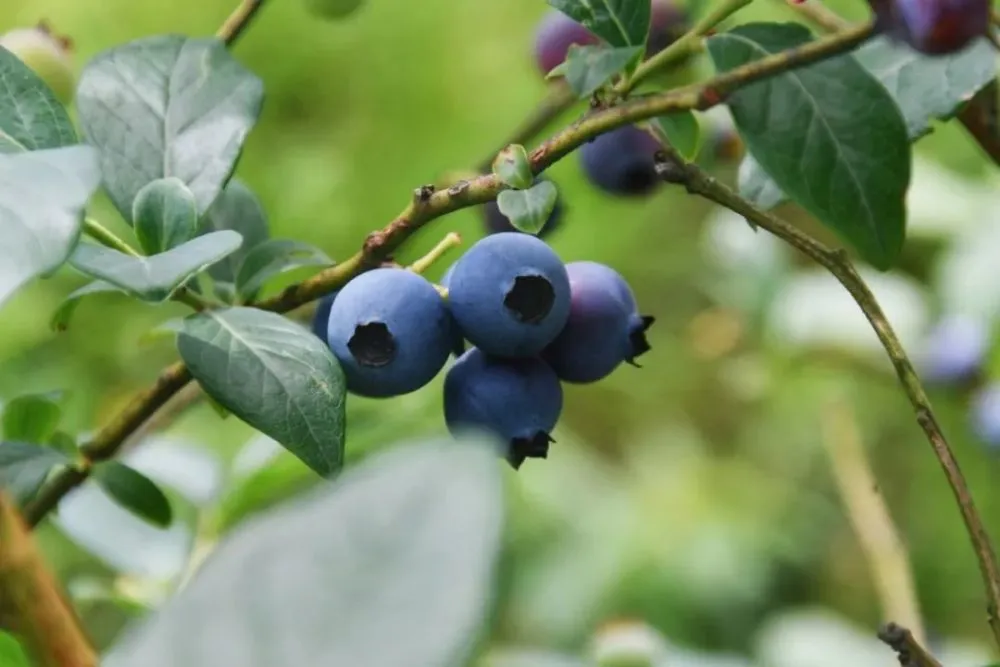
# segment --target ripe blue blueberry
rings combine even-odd
[[[654,190],[660,181],[656,168],[654,157],[659,148],[655,139],[646,132],[634,126],[624,126],[597,137],[579,149],[580,163],[585,174],[592,184],[609,194],[623,196],[639,196],[648,194]]]
[[[473,347],[460,357],[446,374],[444,386],[444,407],[445,419],[450,432],[458,436],[463,429],[476,428],[488,431],[508,441],[507,459],[516,470],[526,458],[546,458],[551,440],[550,432],[555,426],[562,408],[563,396],[561,384],[552,369],[538,358],[504,359],[490,356]]]
[[[536,355],[553,340],[565,324],[569,314],[570,294],[569,279],[564,265],[554,251],[543,241],[529,234],[503,232],[487,236],[472,246],[456,263],[448,282],[450,309],[465,337],[471,344],[489,354],[504,357],[522,357]]]
[[[449,304],[449,315],[452,319],[453,324],[452,329],[453,333],[452,338],[452,354],[457,357],[463,354],[465,350],[465,340],[462,332],[451,312]],[[447,290],[455,265],[453,264],[445,273],[440,280],[439,284]]]
[[[922,356],[923,371],[928,381],[936,384],[960,383],[974,378],[981,368],[989,349],[989,334],[987,328],[977,319],[953,315],[941,319],[934,327],[925,341]]]
[[[349,392],[370,397],[387,397],[409,393],[427,384],[443,367],[450,353],[453,340],[453,322],[443,299],[429,282],[413,272],[398,268],[378,268],[359,275],[342,288],[333,303],[329,316],[328,343],[344,370]]]
[[[544,351],[543,356],[561,380],[576,383],[590,383],[604,378],[623,362],[636,365],[635,359],[650,349],[645,333],[656,320],[651,316],[643,316],[638,313],[632,291],[622,276],[608,266],[594,262],[583,261],[566,264],[571,290],[571,307],[568,322],[560,334]]]
[[[508,218],[501,212],[495,200],[483,204],[483,212],[486,230],[488,234],[519,231],[510,223]],[[550,214],[544,225],[537,235],[539,238],[543,238],[557,229],[562,220],[564,213],[561,197],[558,197]]]
[[[327,334],[329,323],[329,316],[335,298],[339,290],[322,298],[319,302],[312,323],[312,330],[315,335],[325,341],[327,340]]]
[[[989,0],[869,0],[875,13],[877,28],[896,38],[904,41],[915,50],[928,55],[945,55],[963,50],[975,39],[987,35],[990,24],[991,4]]]
[[[979,389],[973,396],[970,408],[971,427],[976,436],[991,446],[1000,446],[1000,383],[993,382]]]

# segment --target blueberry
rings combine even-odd
[[[516,470],[526,458],[546,458],[551,440],[550,433],[558,420],[562,407],[563,397],[561,384],[552,369],[538,358],[505,359],[490,356],[473,347],[460,357],[446,375],[444,386],[444,414],[449,431],[456,436],[465,428],[479,428],[490,432],[508,441],[507,459]]]
[[[924,343],[922,364],[924,373],[929,382],[940,384],[959,383],[973,379],[981,368],[989,348],[989,334],[987,328],[977,319],[953,315],[941,319],[932,330]]]
[[[651,8],[650,27],[647,45],[647,55],[654,55],[674,42],[686,32],[688,20],[685,12],[678,5],[675,0],[652,0]]]
[[[398,268],[378,268],[359,275],[342,288],[333,303],[329,319],[328,344],[341,364],[346,376],[348,390],[355,394],[372,397],[387,397],[409,393],[427,384],[443,367],[450,353],[453,339],[453,323],[443,299],[429,282],[413,272]]]
[[[486,231],[488,234],[519,231],[512,225],[507,217],[501,213],[495,200],[483,205],[483,213]],[[539,238],[543,238],[558,228],[564,213],[561,197],[559,197],[545,224],[537,235]]]
[[[877,29],[905,42],[915,50],[928,55],[946,55],[963,50],[975,39],[987,35],[990,25],[991,4],[989,0],[870,0],[876,16]]]
[[[452,316],[453,326],[452,353],[457,357],[462,355],[465,350],[465,340],[461,330],[454,318],[449,308],[449,316]],[[448,289],[449,284],[455,265],[453,264],[445,273],[440,280],[440,285],[446,289]]]
[[[325,341],[327,340],[327,333],[329,325],[329,318],[331,309],[334,301],[339,291],[336,291],[321,298],[317,306],[312,323],[312,330],[315,335]]]
[[[994,382],[979,389],[973,396],[970,408],[970,416],[972,429],[979,439],[994,447],[1000,445],[1000,383]]]
[[[504,357],[522,357],[536,355],[553,340],[565,324],[569,314],[570,298],[569,279],[564,265],[554,251],[543,241],[532,235],[512,232],[503,232],[488,236],[473,245],[456,263],[448,284],[450,309],[465,337],[471,344],[489,354]]]
[[[599,38],[581,24],[559,11],[554,9],[548,11],[542,19],[536,31],[534,50],[536,63],[542,74],[546,74],[564,61],[570,46],[574,44],[583,45],[595,45],[600,43]]]
[[[576,383],[588,383],[597,381],[607,376],[624,361],[635,365],[635,359],[650,349],[645,333],[655,320],[652,316],[643,316],[638,313],[632,292],[622,276],[609,267],[595,262],[583,261],[566,264],[571,290],[571,306],[569,319],[564,329],[543,353],[543,357],[552,367],[561,380]]]
[[[579,155],[582,168],[591,183],[610,194],[622,196],[638,196],[648,194],[654,190],[660,181],[656,171],[654,156],[660,146],[652,136],[635,126],[625,126],[597,137],[579,149]]]

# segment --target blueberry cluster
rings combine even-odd
[[[603,264],[586,261],[564,264],[548,244],[533,235],[502,231],[478,241],[449,270],[441,281],[444,294],[422,276],[404,268],[378,268],[362,274],[322,301],[314,319],[314,333],[325,340],[345,371],[348,391],[360,396],[389,397],[413,392],[430,382],[444,367],[450,355],[457,356],[444,381],[444,416],[452,434],[471,428],[490,431],[508,442],[507,460],[517,469],[528,457],[545,458],[563,405],[562,382],[591,383],[606,377],[623,362],[635,365],[635,359],[650,349],[645,334],[655,318],[640,315],[633,292],[619,273]]]

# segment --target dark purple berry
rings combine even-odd
[[[509,220],[500,210],[495,200],[482,205],[483,213],[486,231],[489,234],[504,232],[514,232],[519,231],[511,224]],[[556,202],[545,224],[536,236],[543,238],[552,233],[561,223],[564,212],[560,196]]]
[[[593,185],[610,194],[618,196],[639,196],[651,193],[661,181],[656,170],[654,156],[660,146],[650,134],[634,126],[625,126],[597,137],[579,149],[579,158],[583,171]]]
[[[444,386],[444,414],[449,431],[457,437],[464,429],[480,429],[496,435],[508,442],[507,459],[516,470],[526,458],[546,458],[551,440],[550,433],[557,423],[563,404],[562,386],[550,367],[537,358],[501,359],[484,354],[480,349],[472,348],[459,358],[446,375]]]
[[[878,29],[897,39],[904,41],[915,50],[928,55],[947,55],[963,50],[975,39],[986,36],[990,28],[991,5],[989,0],[869,0],[876,16],[876,25]]]
[[[572,44],[585,45],[595,45],[600,43],[599,38],[582,25],[561,12],[553,9],[545,14],[540,23],[536,33],[534,49],[536,63],[542,74],[547,74],[566,59],[569,48]]]
[[[597,381],[607,376],[623,362],[635,365],[635,359],[650,349],[645,333],[654,322],[654,317],[639,315],[632,292],[622,276],[609,267],[595,262],[583,261],[567,264],[571,290],[571,307],[568,322],[560,334],[544,351],[543,357],[551,366],[561,380],[576,383],[588,383]]]
[[[327,335],[329,324],[329,317],[332,306],[338,292],[334,292],[320,299],[313,319],[312,326],[312,330],[315,335],[325,341],[327,340]]]
[[[686,32],[688,20],[685,11],[673,0],[652,0],[651,8],[650,27],[646,51],[647,57],[656,54],[674,42]]]
[[[327,342],[345,372],[348,390],[355,394],[372,397],[387,397],[405,394],[421,388],[437,375],[449,357],[454,339],[453,321],[443,300],[433,285],[416,273],[400,268],[378,268],[359,275],[340,290],[331,307]]]
[[[449,307],[464,336],[471,344],[489,354],[502,357],[521,357],[537,355],[553,340],[566,323],[570,306],[569,281],[565,266],[553,250],[543,241],[530,234],[503,232],[487,236],[472,246],[456,263],[448,281]]]

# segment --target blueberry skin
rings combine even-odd
[[[989,30],[991,4],[989,0],[871,0],[870,4],[875,12],[877,29],[905,42],[916,51],[929,55],[946,55],[963,50],[976,38],[985,36]]]
[[[456,357],[461,356],[465,351],[466,343],[461,330],[451,312],[449,303],[449,314],[452,318],[453,326],[452,354]],[[440,280],[439,284],[446,289],[448,289],[450,280],[455,267],[454,263],[445,273]]]
[[[654,156],[660,147],[652,136],[634,126],[625,126],[599,136],[579,149],[580,166],[591,183],[607,193],[618,196],[635,197],[650,194],[661,181],[656,171]]]
[[[315,335],[325,341],[327,340],[327,335],[330,313],[334,300],[339,292],[339,290],[322,298],[317,306],[312,323],[312,330]]]
[[[482,209],[486,233],[491,234],[503,232],[519,232],[501,212],[495,200],[483,205]],[[557,229],[562,221],[564,211],[561,196],[559,196],[546,222],[536,236],[543,239]],[[536,178],[535,183],[541,180]]]
[[[970,413],[971,427],[976,436],[991,446],[1000,446],[1000,383],[994,382],[981,388],[974,394],[970,407]]]
[[[349,391],[358,395],[372,397],[389,397],[413,392],[430,382],[443,367],[450,353],[454,334],[452,320],[443,299],[427,280],[408,270],[397,268],[378,268],[359,275],[341,289],[331,308],[327,341],[344,370]]]
[[[989,333],[986,326],[976,319],[954,315],[941,319],[932,330],[925,342],[922,357],[923,371],[928,382],[936,384],[954,384],[973,379],[981,369],[989,348]]]
[[[584,261],[566,264],[571,286],[571,308],[568,322],[557,338],[543,351],[543,358],[553,369],[561,380],[573,383],[590,383],[605,378],[623,362],[635,365],[635,359],[650,349],[645,333],[655,320],[652,316],[641,316],[637,311],[633,294],[622,276],[609,267],[595,262]]]
[[[647,58],[661,51],[681,37],[687,31],[688,18],[683,9],[673,0],[652,0],[650,22],[650,27],[647,44]]]
[[[543,17],[536,31],[534,47],[534,55],[537,67],[543,75],[547,74],[553,69],[564,61],[569,49],[572,44],[585,45],[595,45],[600,43],[600,39],[584,26],[557,10],[551,9]]]
[[[446,374],[444,386],[444,414],[449,431],[457,437],[463,429],[476,428],[486,430],[508,441],[507,459],[516,470],[526,458],[546,458],[551,438],[549,434],[558,421],[563,406],[563,394],[560,382],[550,367],[538,358],[504,359],[490,356],[473,347],[460,357]]]
[[[556,337],[567,321],[570,307],[570,289],[567,271],[559,257],[545,242],[531,235],[513,232],[504,232],[487,236],[472,246],[456,263],[449,279],[449,307],[467,341],[489,354],[502,357],[524,357],[537,355]]]

